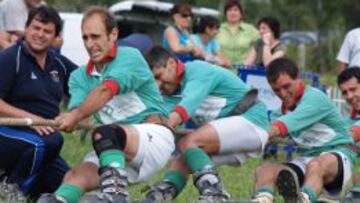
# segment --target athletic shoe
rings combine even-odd
[[[122,169],[111,167],[104,167],[100,169],[100,193],[86,195],[81,198],[79,202],[82,203],[130,203],[129,194],[127,190],[127,185],[128,185],[127,181],[126,172]]]
[[[0,184],[0,197],[7,203],[26,203],[26,197],[20,189],[18,185],[16,184],[11,184],[6,182],[6,178],[4,178],[2,182]]]
[[[340,202],[343,203],[356,203],[360,202],[360,189],[358,189],[352,188],[351,190],[346,193],[342,201]]]
[[[297,203],[300,197],[299,198],[300,192],[300,187],[297,175],[293,170],[287,168],[282,170],[281,170],[278,175],[276,182],[276,185],[280,195],[284,198],[284,203]]]
[[[140,201],[137,203],[170,203],[175,198],[177,194],[176,190],[175,185],[168,181],[160,181],[151,187],[149,191],[147,192],[145,200]]]
[[[215,203],[226,202],[231,202],[230,196],[223,188],[219,177],[216,171],[212,169],[208,169],[194,174],[193,177],[195,186],[196,186],[199,191],[200,195],[198,202],[199,203],[205,203],[212,202],[210,203],[217,202]]]
[[[41,195],[39,199],[38,199],[36,203],[66,203],[68,202],[64,199],[55,195],[55,194],[50,193],[46,193],[46,194]]]

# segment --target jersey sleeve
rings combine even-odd
[[[65,95],[70,96],[68,85],[69,79],[71,74],[78,66],[69,59],[66,57],[62,55],[59,55],[59,58],[62,64],[64,65],[65,69],[65,73],[64,82],[63,86],[64,92]]]
[[[148,82],[153,78],[152,74],[145,60],[139,51],[135,49],[131,48],[118,49],[120,57],[116,57],[108,66],[113,66],[104,76],[104,81],[109,80],[115,81],[119,88],[120,89],[119,94],[123,94],[134,91],[140,88]]]
[[[179,110],[180,115],[186,115],[187,113],[187,116],[182,116],[184,122],[187,120],[186,117],[190,118],[203,101],[210,93],[216,83],[216,79],[213,76],[205,74],[198,77],[194,76],[190,79],[186,83],[181,94],[182,98],[180,102],[176,107],[177,108],[174,108]],[[187,112],[182,112],[185,111]]]
[[[331,101],[328,101],[325,97],[327,96],[317,96],[313,94],[311,95],[304,95],[299,104],[295,109],[295,110],[279,117],[273,122],[273,125],[277,125],[280,127],[281,133],[284,136],[290,133],[302,130],[309,127],[315,123],[319,122],[322,119],[332,112],[331,110],[334,106],[331,106]],[[323,94],[320,91],[319,94]]]
[[[84,80],[86,79],[84,75],[86,74],[80,70],[85,67],[80,68],[72,72],[69,79],[68,86],[69,86],[70,100],[68,105],[68,109],[70,109],[70,110],[77,107],[81,105],[86,98],[89,92],[88,88],[86,87],[86,83]]]

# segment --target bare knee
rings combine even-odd
[[[311,161],[307,164],[306,168],[306,172],[310,174],[317,174],[321,177],[323,176],[324,172],[323,167],[322,169],[322,164],[320,160],[315,159]]]
[[[360,184],[360,173],[356,173],[355,175],[354,173],[353,179],[353,183],[356,184]]]
[[[275,182],[276,180],[277,175],[280,170],[286,166],[278,165],[280,164],[275,164],[267,162],[265,162],[256,168],[255,175],[256,173],[256,178],[260,180],[267,180],[271,182]]]
[[[98,173],[97,175],[98,168],[95,164],[91,163],[84,163],[67,172],[64,178],[64,183],[71,184],[73,184],[79,187],[85,191],[87,191],[95,189],[98,187],[99,180]]]
[[[197,142],[197,141],[196,137],[191,134],[189,135],[188,135],[180,140],[177,145],[178,149],[182,152],[186,151],[186,150],[194,147],[198,147]]]

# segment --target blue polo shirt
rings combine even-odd
[[[62,56],[52,52],[48,52],[46,59],[44,71],[39,65],[36,60],[29,52],[25,46],[23,40],[19,40],[15,45],[4,50],[0,54],[0,98],[11,105],[37,115],[48,119],[56,117],[59,113],[59,104],[65,92],[67,94],[67,84],[71,71],[75,69],[76,65]]]

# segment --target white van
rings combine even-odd
[[[115,15],[119,29],[119,38],[123,38],[134,32],[146,34],[151,37],[155,44],[161,44],[162,35],[165,28],[170,22],[170,17],[169,13],[171,8],[173,7],[173,3],[150,0],[142,1],[126,0],[128,1],[122,1],[113,5],[108,9]],[[81,32],[81,27],[82,14],[76,13],[60,13],[60,15],[64,21],[63,32],[64,43],[61,50],[62,54],[69,58],[78,65],[86,64],[89,58],[82,41]],[[200,7],[202,8],[193,8],[193,12],[195,16],[211,15],[216,17],[220,15],[219,11],[212,9]]]

